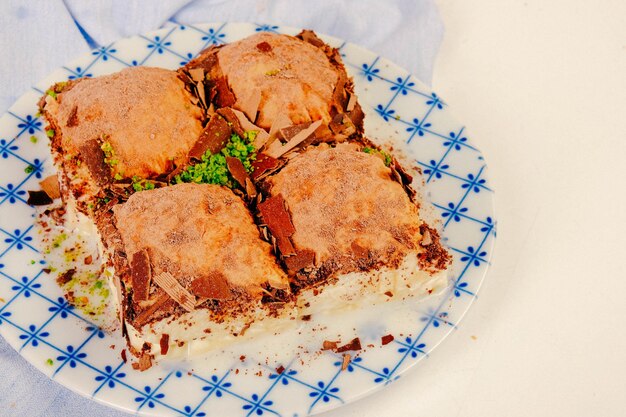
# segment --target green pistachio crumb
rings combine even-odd
[[[385,166],[390,166],[392,159],[391,155],[384,151],[371,148],[372,147],[362,147],[362,152],[369,154],[377,154],[382,156]]]
[[[29,174],[33,172],[34,172],[35,168],[33,165],[28,165],[30,166],[27,166],[24,170],[25,173]]]
[[[200,162],[194,165],[187,167],[185,171],[175,177],[174,183],[188,182],[216,184],[232,188],[236,187],[237,185],[227,168],[226,161],[226,157],[234,157],[239,159],[248,173],[252,172],[252,164],[256,157],[256,150],[253,144],[258,132],[254,131],[249,131],[244,133],[243,138],[235,134],[231,135],[230,139],[224,148],[218,154],[212,154],[209,150],[203,155]]]
[[[35,142],[36,144],[38,140],[36,136],[34,136],[34,135],[30,137],[30,141],[35,144]]]
[[[46,361],[46,364],[49,366],[53,366],[54,363],[52,359],[50,358],[49,357]]]
[[[46,135],[50,138],[54,137],[55,133],[54,129],[50,129],[46,131]]]
[[[55,91],[51,90],[47,90],[46,93],[47,95],[52,97],[52,98],[56,100],[57,98],[57,93]]]

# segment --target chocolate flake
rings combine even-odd
[[[258,205],[258,208],[262,218],[274,237],[277,239],[277,243],[282,255],[287,256],[296,254],[295,250],[289,238],[295,233],[295,229],[292,223],[290,215],[285,206],[285,202],[281,194],[270,197]]]
[[[241,187],[245,189],[246,185],[246,180],[248,177],[248,175],[243,164],[240,159],[233,157],[228,156],[226,159],[227,168],[233,177]]]
[[[72,268],[62,273],[57,277],[56,281],[59,286],[62,286],[66,284],[71,281],[76,272],[76,268]]]
[[[153,278],[155,283],[161,287],[172,299],[188,311],[193,311],[195,306],[195,297],[187,291],[169,272],[162,272],[161,274],[157,275]]]
[[[189,158],[200,160],[206,151],[210,151],[212,154],[216,154],[220,152],[230,138],[232,131],[226,120],[222,117],[218,115],[214,115],[209,122],[189,152]]]
[[[279,375],[281,375],[285,370],[284,366],[280,365],[277,369],[276,367],[276,373]]]
[[[91,139],[81,145],[79,149],[81,159],[85,163],[91,174],[99,185],[102,186],[109,184],[111,181],[111,169],[105,162],[105,155],[101,147],[100,141],[96,139]]]
[[[234,133],[243,138],[245,131],[242,126],[238,117],[234,112],[232,108],[227,107],[225,108],[221,108],[217,110],[217,113],[223,117],[229,124]]]
[[[159,343],[160,345],[160,351],[161,355],[166,355],[169,349],[169,335],[165,333],[164,332],[161,336]]]
[[[362,349],[361,346],[360,340],[359,338],[355,338],[348,343],[342,346],[338,347],[337,347],[336,351],[337,353],[341,353],[347,351],[357,351]]]
[[[40,185],[43,191],[52,199],[60,198],[61,196],[60,192],[58,179],[56,174],[47,177],[43,180],[39,182]]]
[[[289,256],[284,259],[285,264],[290,272],[296,272],[300,270],[314,265],[315,257],[315,251],[308,249],[302,249],[297,251],[295,255]]]
[[[309,321],[311,320],[311,316],[312,315],[309,314],[301,316],[301,320],[304,321]]]
[[[236,102],[235,104],[247,117],[253,124],[256,120],[258,111],[261,100],[261,89],[253,89],[247,94]]]
[[[342,371],[347,369],[351,361],[351,355],[347,353],[342,355],[342,360],[341,369]]]
[[[283,144],[278,141],[274,141],[266,150],[267,155],[272,156],[270,157],[278,158],[297,146],[304,141],[309,138],[322,123],[322,119],[312,123],[308,128],[304,129],[293,137],[287,143]]]
[[[32,191],[28,191],[29,196],[27,202],[28,205],[35,206],[47,205],[52,204],[53,201],[48,194],[44,191]]]
[[[146,250],[142,250],[131,255],[130,260],[131,275],[133,292],[133,301],[137,303],[148,299],[151,280],[151,270],[149,257]]]
[[[323,343],[322,350],[333,350],[337,349],[337,347],[338,343],[334,341],[330,341],[325,340]]]
[[[237,118],[241,126],[244,131],[251,131],[258,132],[254,141],[254,147],[259,150],[267,141],[269,138],[269,134],[263,129],[250,122],[244,113],[240,111],[235,109],[231,109],[233,113]]]
[[[220,107],[231,107],[235,104],[236,100],[235,96],[229,87],[226,77],[222,76],[217,78],[214,84],[216,95],[215,100],[216,104]]]
[[[390,334],[384,336],[382,336],[381,341],[381,342],[383,346],[388,344],[394,340],[394,336]]]
[[[228,285],[226,277],[222,273],[214,272],[206,276],[195,278],[191,283],[190,290],[194,295],[208,299],[214,299],[223,300],[232,298],[233,295]]]
[[[66,124],[67,127],[73,127],[78,125],[78,118],[77,113],[78,109],[75,105],[70,112]]]
[[[127,363],[126,349],[122,349],[121,353],[121,357],[124,363]]]
[[[260,153],[252,164],[253,171],[252,171],[251,175],[254,180],[258,179],[265,173],[273,170],[279,166],[278,160],[265,154],[266,153]]]

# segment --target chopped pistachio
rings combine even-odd
[[[49,366],[53,366],[54,363],[52,359],[50,358],[49,357],[46,361],[46,364]]]
[[[51,90],[47,90],[46,93],[47,95],[52,97],[52,98],[56,100],[57,98],[57,93],[55,91]]]
[[[201,162],[188,167],[181,174],[176,176],[174,182],[176,183],[187,182],[217,184],[232,188],[236,187],[236,183],[228,170],[226,162],[226,157],[234,157],[239,159],[248,173],[252,172],[252,163],[256,158],[256,150],[254,147],[253,142],[258,132],[252,131],[244,132],[244,137],[233,134],[224,148],[218,154],[212,154],[208,150],[201,158]]]
[[[46,131],[46,135],[51,138],[54,137],[55,133],[54,129],[50,129]]]
[[[35,144],[35,142],[36,144],[38,140],[36,136],[34,136],[34,135],[30,137],[30,141]]]
[[[33,172],[34,172],[35,168],[33,165],[28,165],[30,166],[27,166],[24,170],[25,173],[29,174]]]

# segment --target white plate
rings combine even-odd
[[[299,29],[251,24],[219,23],[193,26],[176,26],[119,41],[83,56],[53,73],[18,100],[0,120],[0,298],[0,334],[27,360],[52,379],[77,392],[114,407],[142,414],[165,416],[279,415],[302,416],[332,409],[371,393],[392,382],[430,353],[456,326],[473,301],[490,262],[495,235],[493,193],[487,180],[485,162],[462,125],[452,118],[444,101],[403,69],[367,50],[331,37],[322,36],[324,40],[340,49],[348,71],[354,78],[359,99],[366,113],[366,134],[393,143],[396,148],[405,149],[424,174],[426,195],[431,199],[444,229],[444,240],[454,256],[451,291],[410,306],[409,326],[390,344],[382,347],[379,342],[386,329],[384,318],[363,337],[364,344],[376,344],[353,360],[347,370],[341,371],[341,356],[330,353],[284,364],[287,369],[278,376],[272,364],[258,366],[251,356],[243,363],[232,360],[233,352],[212,354],[220,364],[209,368],[194,363],[160,364],[142,373],[134,370],[119,357],[124,343],[120,336],[105,333],[66,303],[52,275],[43,274],[44,263],[35,243],[34,210],[26,204],[27,190],[38,189],[38,181],[53,171],[43,121],[37,117],[36,101],[53,82],[85,76],[97,76],[120,70],[131,64],[176,68],[211,44],[235,41],[261,30],[295,34]],[[240,347],[251,355],[250,346]]]

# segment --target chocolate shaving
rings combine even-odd
[[[302,249],[297,251],[295,255],[289,256],[284,258],[284,262],[289,272],[295,273],[300,270],[314,265],[315,257],[315,251],[308,249]]]
[[[61,196],[58,180],[56,174],[47,177],[43,180],[39,182],[40,185],[43,191],[52,199],[60,198]]]
[[[234,133],[243,138],[245,132],[237,116],[234,112],[232,108],[227,107],[225,108],[221,108],[217,110],[217,113],[221,115],[229,124]]]
[[[228,285],[227,279],[221,272],[213,272],[208,275],[196,278],[191,282],[190,291],[196,296],[211,299],[223,300],[232,298],[233,295]]]
[[[357,102],[354,106],[353,110],[352,110],[348,113],[347,113],[354,126],[355,126],[360,133],[364,132],[363,131],[363,124],[364,118],[365,116],[359,103]]]
[[[77,113],[78,109],[75,105],[70,112],[66,124],[67,127],[73,127],[78,125],[78,118]]]
[[[133,301],[136,303],[147,300],[149,295],[151,279],[151,270],[149,257],[147,250],[142,250],[131,255],[130,260],[131,275],[133,294]]]
[[[381,341],[381,342],[383,346],[388,344],[394,340],[394,336],[390,334],[384,336],[382,336]]]
[[[310,30],[303,30],[302,32],[295,36],[297,37],[308,43],[312,44],[313,46],[320,47],[325,46],[324,42],[312,31]]]
[[[127,363],[127,360],[126,349],[122,349],[121,353],[121,357],[124,363]]]
[[[279,195],[270,197],[258,205],[259,211],[264,222],[267,226],[274,237],[276,238],[278,247],[282,255],[287,256],[296,254],[295,250],[289,238],[295,233],[295,229],[292,223],[290,214],[285,206],[285,202],[281,194],[277,194]]]
[[[360,340],[359,338],[355,338],[348,343],[342,346],[338,347],[337,347],[336,351],[337,353],[341,353],[347,351],[357,351],[362,349],[361,346]]]
[[[92,255],[88,255],[88,256],[84,258],[84,264],[89,265],[91,265],[93,261],[93,259]]]
[[[167,310],[170,304],[175,305],[175,301],[166,293],[160,293],[156,301],[145,310],[135,317],[134,321],[134,325],[140,327],[147,323],[153,316],[156,311],[163,310]]]
[[[389,297],[392,297],[393,295],[394,294],[390,291],[386,291],[384,294]]]
[[[253,171],[251,172],[252,179],[256,180],[260,177],[265,173],[273,170],[279,166],[279,161],[263,153],[259,153],[261,154],[257,154],[257,158],[252,164]]]
[[[154,282],[158,285],[176,302],[188,311],[193,311],[195,306],[195,297],[187,291],[169,272],[162,272],[162,273],[153,277]]]
[[[161,355],[166,355],[169,349],[169,335],[165,333],[164,332],[161,336],[159,343],[160,345],[160,351]]]
[[[235,109],[231,109],[233,113],[237,118],[243,130],[248,131],[256,131],[257,133],[254,143],[255,148],[259,149],[266,143],[269,138],[269,134],[263,129],[255,125],[249,121],[245,114],[240,111]]]
[[[100,186],[105,186],[111,182],[111,168],[104,162],[105,155],[101,147],[100,141],[96,139],[91,139],[84,143],[79,148],[80,156],[83,162],[85,163],[91,174]]]
[[[256,121],[258,109],[262,98],[260,89],[253,89],[247,94],[239,99],[235,104],[247,117],[253,124]]]
[[[290,118],[286,113],[280,113],[273,121],[269,131],[270,137],[274,138],[280,130],[289,126],[293,123]]]
[[[76,268],[72,268],[58,275],[56,281],[59,286],[62,286],[66,284],[71,281],[76,272]]]
[[[193,68],[188,70],[188,72],[192,80],[196,82],[196,83],[200,83],[204,81],[205,73],[204,69],[202,68]]]
[[[284,366],[280,365],[277,369],[276,367],[276,372],[278,375],[282,374],[285,370]]]
[[[245,182],[245,187],[246,193],[251,199],[257,196],[257,191],[252,181],[249,177],[246,177]]]
[[[285,126],[278,131],[278,136],[280,136],[283,142],[287,142],[299,133],[310,126],[312,123],[304,123],[302,124]]]
[[[220,152],[229,140],[232,131],[227,121],[222,117],[218,115],[214,115],[211,119],[198,139],[189,152],[189,158],[193,159],[200,160],[206,151],[210,151],[212,155]]]
[[[27,204],[33,206],[49,205],[53,203],[53,201],[48,194],[44,191],[32,191],[28,191],[29,196],[27,200]]]
[[[216,95],[214,99],[215,103],[220,107],[232,107],[236,101],[236,97],[230,89],[226,77],[222,76],[217,78],[214,83],[215,91]]]
[[[272,47],[269,43],[264,41],[265,42],[258,43],[256,46],[259,51],[267,53],[268,52],[272,51]]]
[[[322,350],[334,350],[338,347],[337,346],[338,343],[334,341],[326,341],[326,339],[323,343]]]
[[[311,316],[312,315],[309,314],[301,316],[301,320],[304,321],[309,321],[311,320]]]
[[[248,175],[243,164],[240,159],[233,157],[226,157],[226,161],[227,167],[230,173],[240,186],[244,189],[246,188],[246,179],[248,179]]]
[[[347,369],[351,361],[351,355],[349,354],[343,354],[342,356],[342,360],[341,369],[342,371]]]
[[[349,98],[348,102],[346,106],[346,111],[349,112],[353,111],[354,110],[357,103],[357,98],[356,94],[352,93],[349,93]]]
[[[274,158],[278,158],[298,145],[310,137],[315,131],[322,123],[322,119],[312,123],[308,128],[304,129],[293,137],[288,143],[282,144],[278,141],[274,141],[266,150],[266,154]]]

